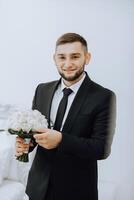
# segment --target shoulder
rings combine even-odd
[[[101,85],[98,83],[92,80],[91,79],[88,75],[87,73],[86,76],[84,83],[85,81],[85,85],[87,85],[90,95],[91,93],[95,95],[96,97],[99,96],[105,97],[106,96],[115,96],[114,90],[113,92],[111,89],[110,89]]]
[[[37,86],[41,88],[47,87],[50,87],[58,83],[59,81],[60,80],[56,80],[52,81],[44,83],[41,83]]]
[[[53,81],[44,83],[40,83],[37,87],[36,90],[38,90],[47,89],[48,87],[48,89],[54,87],[52,86],[56,86],[58,84],[59,80],[57,80]]]
[[[87,84],[85,85],[89,85],[86,87],[88,88],[87,93],[88,91],[87,99],[90,101],[92,101],[93,105],[94,103],[99,105],[104,104],[108,102],[116,102],[116,96],[114,92],[113,90],[112,92],[112,90],[101,85],[93,81],[89,78],[89,80],[88,78],[86,82]]]
[[[95,92],[101,94],[105,96],[105,95],[107,96],[111,95],[109,96],[115,96],[115,92],[110,89],[99,84],[93,81],[90,82],[92,82],[92,86]]]
[[[115,93],[111,90],[95,82],[90,79],[90,84],[88,86],[88,91],[87,98],[85,102],[86,102],[85,105],[89,105],[94,109],[95,113],[99,113],[103,111],[111,111],[111,109],[113,113],[115,113],[116,107],[116,97]]]

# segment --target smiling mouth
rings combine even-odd
[[[72,70],[62,70],[68,73],[76,71],[75,69],[70,69]]]
[[[71,74],[75,72],[75,70],[72,70],[68,71],[63,71],[67,74]]]

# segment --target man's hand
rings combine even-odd
[[[33,146],[32,142],[28,143],[30,144],[25,144],[25,140],[20,137],[17,136],[16,139],[16,155],[15,153],[16,157],[17,157],[22,155],[23,153],[28,152],[30,146]]]
[[[41,146],[47,149],[52,149],[57,147],[61,141],[62,140],[62,136],[61,132],[59,132],[55,130],[47,129],[42,129],[44,130],[39,130],[37,131],[41,133],[39,133],[34,135],[34,137],[37,143]]]

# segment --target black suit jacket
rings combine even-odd
[[[53,187],[54,200],[98,200],[97,181],[97,160],[103,159],[107,158],[110,153],[112,140],[115,129],[115,94],[111,91],[95,83],[87,75],[77,93],[75,98],[72,104],[68,115],[62,130],[62,141],[56,149],[48,150],[38,145],[36,155],[29,174],[26,192],[29,196],[31,200],[44,200],[44,199],[50,179]],[[52,99],[55,91],[60,81],[48,82],[50,83],[41,84],[37,87],[33,103],[33,109],[36,109],[46,116],[50,125],[50,111]]]

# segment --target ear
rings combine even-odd
[[[86,63],[84,64],[88,65],[90,61],[91,57],[91,53],[87,52],[86,55]]]

